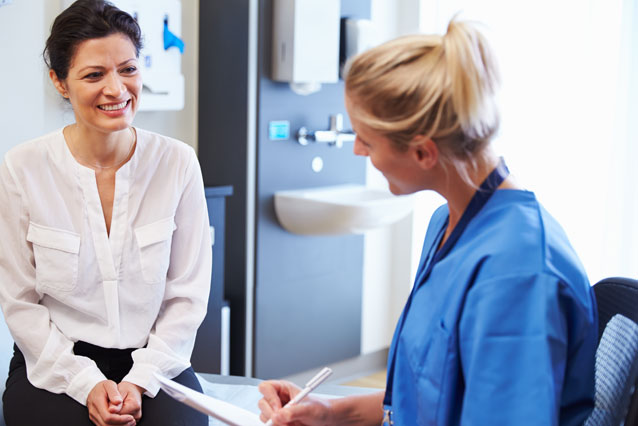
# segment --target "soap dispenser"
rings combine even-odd
[[[338,81],[339,75],[340,14],[341,10],[340,0],[273,0],[272,64],[272,79],[280,82],[313,84],[322,83],[334,83]]]

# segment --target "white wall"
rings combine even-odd
[[[12,147],[21,142],[61,127],[73,121],[73,113],[54,90],[50,82],[41,54],[53,20],[62,9],[62,0],[14,0],[9,5],[0,8],[0,57],[2,61],[0,68],[0,130],[0,158]],[[186,45],[182,63],[182,71],[185,77],[185,107],[182,111],[164,112],[139,112],[134,125],[180,139],[193,146],[197,146],[197,112],[199,4],[198,0],[182,0],[182,36]]]
[[[0,156],[19,141],[39,135],[44,127],[45,106],[44,97],[44,70],[40,56],[45,32],[45,7],[33,7],[32,2],[18,1],[0,8],[0,56],[1,60],[0,75],[0,126],[2,130],[0,137]]]

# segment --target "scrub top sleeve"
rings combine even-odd
[[[36,387],[55,393],[65,393],[81,404],[86,404],[86,399],[91,389],[99,382],[106,379],[92,359],[74,355],[73,350],[73,343],[51,322],[48,309],[39,303],[40,297],[36,287],[36,269],[32,245],[27,240],[27,231],[29,224],[28,208],[19,179],[6,162],[0,166],[0,236],[0,296],[0,302],[6,323],[17,345],[25,357],[28,381]]]
[[[468,293],[459,326],[459,341],[462,370],[466,387],[460,424],[519,425],[557,425],[568,349],[568,330],[566,314],[561,305],[559,294],[561,285],[552,275],[539,274],[524,276],[510,276],[476,282]]]
[[[154,397],[159,390],[159,384],[153,376],[156,372],[171,378],[175,377],[190,366],[190,359],[194,344],[197,330],[206,315],[211,278],[212,254],[208,213],[200,167],[194,152],[190,149],[184,189],[175,214],[176,228],[172,237],[170,261],[162,305],[146,347],[133,352],[134,365],[129,373],[123,380],[136,384],[146,389],[147,396]]]

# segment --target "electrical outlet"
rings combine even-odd
[[[0,0],[0,7],[10,4],[14,1],[12,0]]]

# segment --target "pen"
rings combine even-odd
[[[298,403],[328,378],[332,374],[332,370],[328,367],[324,367],[320,372],[313,377],[297,395],[284,406],[293,405]],[[267,426],[272,426],[272,420],[268,420],[265,424]]]

